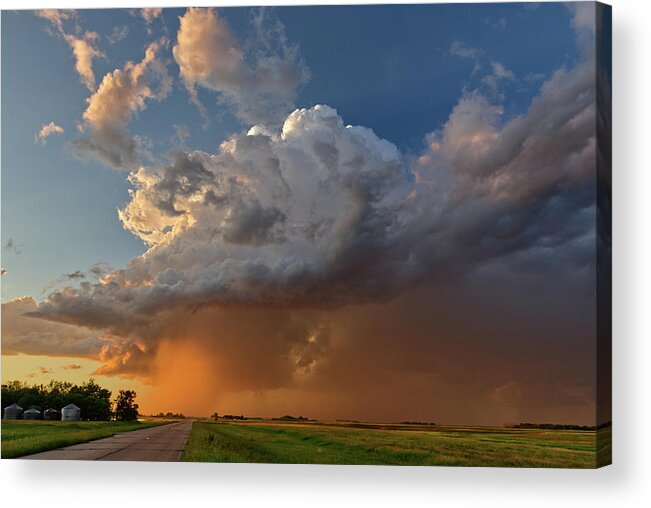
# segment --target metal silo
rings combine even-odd
[[[80,415],[81,411],[79,407],[74,404],[70,404],[61,409],[61,421],[76,421],[80,420]]]
[[[52,421],[53,420],[59,420],[60,418],[60,412],[55,409],[49,408],[44,411],[43,415],[43,419],[46,420]]]
[[[4,419],[11,420],[16,420],[22,418],[23,409],[15,403],[6,407],[4,410]]]
[[[41,418],[41,411],[37,409],[34,408],[26,410],[23,414],[23,419],[28,420],[40,420]]]

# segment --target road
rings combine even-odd
[[[45,460],[93,460],[116,461],[157,461],[174,462],[179,460],[186,443],[192,427],[192,421],[183,421],[150,428],[121,433],[114,436],[22,457],[22,459]]]

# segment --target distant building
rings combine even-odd
[[[22,418],[23,408],[14,403],[4,409],[4,413],[3,415],[4,419],[11,420],[16,420]]]
[[[74,404],[70,404],[61,409],[61,421],[79,421],[81,414],[81,409]]]
[[[60,418],[60,412],[55,409],[49,408],[44,411],[43,415],[43,419],[46,420],[50,421],[59,420]]]
[[[37,409],[33,408],[29,409],[23,413],[23,419],[26,420],[39,420],[42,418],[41,411]]]

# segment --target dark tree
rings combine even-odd
[[[138,404],[135,404],[136,392],[131,390],[120,390],[116,399],[115,406],[115,416],[117,421],[135,421],[138,417]]]
[[[79,387],[75,387],[80,396],[77,400],[72,400],[81,410],[82,419],[95,420],[106,420],[110,419],[111,413],[111,392],[103,388],[96,383],[93,378]]]
[[[92,379],[81,385],[74,385],[68,382],[52,381],[47,385],[28,385],[15,380],[2,386],[2,408],[15,403],[24,408],[36,407],[42,410],[53,408],[59,410],[72,402],[81,409],[81,420],[109,420],[111,416],[111,392],[100,386]]]

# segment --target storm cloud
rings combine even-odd
[[[542,87],[526,114],[501,123],[502,109],[477,93],[463,95],[441,131],[430,135],[427,149],[417,157],[408,157],[365,127],[346,126],[335,110],[324,105],[292,112],[278,131],[257,126],[224,142],[216,155],[197,151],[175,154],[166,167],[142,167],[129,176],[134,186],[129,204],[119,212],[123,225],[151,246],[146,255],[133,259],[126,268],[107,274],[102,283],[75,294],[74,300],[121,315],[123,319],[150,313],[154,309],[232,304],[337,307],[353,303],[390,300],[414,285],[469,272],[508,259],[513,267],[540,267],[555,260],[591,267],[594,236],[595,98],[593,63],[586,62],[573,69],[557,71]],[[43,313],[61,307],[49,302],[42,304]]]
[[[24,354],[60,356],[95,357],[107,341],[101,339],[97,331],[91,331],[78,326],[67,325],[46,320],[30,318],[28,314],[37,310],[38,306],[35,300],[29,296],[2,303],[2,355]]]
[[[78,287],[55,290],[41,303],[24,302],[20,321],[67,327],[79,340],[68,347],[90,348],[102,363],[97,374],[137,377],[165,387],[165,401],[186,399],[183,391],[190,385],[199,408],[218,403],[235,411],[287,408],[285,413],[313,411],[315,416],[388,419],[399,413],[404,419],[496,423],[556,415],[559,421],[589,422],[594,414],[595,233],[596,97],[594,56],[586,49],[583,60],[552,73],[524,113],[508,117],[500,100],[479,90],[464,90],[441,128],[430,132],[418,153],[405,153],[367,127],[347,125],[334,108],[324,105],[290,111],[303,76],[296,50],[284,43],[257,59],[247,59],[227,25],[212,9],[189,9],[183,16],[173,53],[186,87],[194,95],[198,86],[218,92],[242,120],[255,125],[225,140],[214,153],[184,149],[168,154],[167,162],[130,171],[130,200],[118,212],[123,227],[146,243],[146,252],[118,270],[96,270],[97,282],[80,279]],[[129,119],[149,101],[165,95],[167,74],[153,46],[143,61],[107,74],[84,115],[88,147],[115,166],[131,169],[137,162],[135,141],[125,129]],[[37,335],[21,332],[10,335],[12,351],[35,349]],[[496,62],[483,82],[494,89],[514,76]],[[572,15],[580,38],[586,25],[583,10]],[[460,43],[451,50],[466,59],[477,55]],[[182,363],[193,365],[198,374],[177,371]],[[146,75],[161,82],[155,93]]]

